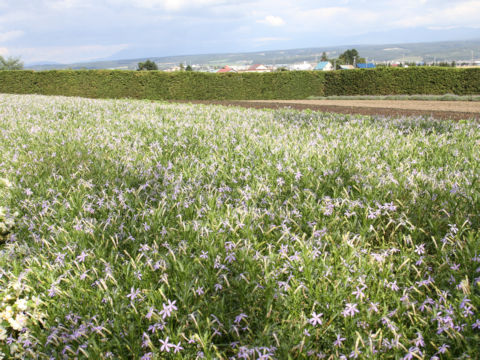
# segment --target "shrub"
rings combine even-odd
[[[35,72],[31,71],[0,71],[0,92],[6,93],[78,96],[93,98],[129,98],[159,100],[235,100],[304,99],[311,96],[354,95],[441,94],[449,93],[459,95],[480,94],[480,69],[458,69],[433,67],[364,69],[329,72],[307,71],[278,72],[261,74],[253,73],[238,73],[216,74],[193,72],[177,72],[173,73],[141,71],[97,70],[71,70]]]

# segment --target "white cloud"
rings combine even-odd
[[[254,38],[253,41],[259,43],[263,43],[275,41],[286,41],[290,40],[289,38],[273,37],[263,37],[259,38]]]
[[[8,55],[9,53],[8,49],[6,48],[0,47],[0,55],[3,56]]]
[[[23,36],[24,32],[22,31],[17,30],[13,31],[10,31],[2,33],[0,33],[0,43],[9,41],[17,38]]]
[[[85,2],[80,0],[55,0],[51,1],[48,1],[46,5],[54,9],[59,10],[71,9],[72,8],[79,7],[85,4]]]
[[[205,6],[209,6],[221,4],[226,1],[220,0],[133,0],[132,3],[136,6],[142,8],[152,9],[157,8],[161,8],[167,11],[175,12],[184,10],[188,10],[189,8],[193,8]]]
[[[306,10],[305,13],[308,13],[310,17],[315,17],[319,20],[327,20],[340,16],[342,16],[351,11],[349,8],[345,7],[324,7],[326,8],[310,9]]]
[[[270,15],[268,16],[267,16],[262,20],[257,21],[257,22],[266,24],[272,26],[282,26],[286,24],[284,20],[280,17],[278,16],[274,16]]]
[[[445,30],[463,27],[474,33],[473,27],[480,27],[480,0],[404,0],[400,3],[392,0],[212,0],[0,0],[0,46],[7,47],[11,55],[20,56],[26,62],[48,60],[61,62],[82,61],[109,56],[122,49],[118,45],[102,46],[76,46],[86,44],[117,44],[132,43],[131,49],[138,48],[136,54],[151,53],[157,55],[196,52],[222,52],[226,44],[231,49],[248,50],[250,46],[306,47],[327,44],[343,45],[353,38],[357,43],[375,41],[384,33],[398,32],[396,39],[413,40],[409,29],[414,27]],[[451,31],[460,33],[460,29]]]
[[[346,35],[379,28],[379,20],[382,19],[382,14],[378,11],[366,9],[356,9],[352,7],[331,7],[304,9],[295,13],[292,13],[296,26],[295,30],[313,32],[335,32],[336,35]]]
[[[480,0],[474,0],[472,1],[465,1],[450,3],[445,7],[434,7],[427,9],[422,13],[417,15],[411,14],[404,14],[401,18],[394,22],[395,25],[401,27],[421,27],[421,26],[440,29],[445,29],[463,26],[470,27],[479,27],[480,11]]]

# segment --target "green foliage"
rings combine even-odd
[[[323,52],[320,60],[323,61],[328,61],[328,58],[326,52]]]
[[[159,100],[234,100],[257,99],[303,99],[311,95],[323,96],[324,78],[324,72],[303,72],[299,71],[268,73],[241,73],[215,74],[185,71],[172,73],[162,72],[107,70],[77,70],[37,72],[30,71],[14,72],[0,72],[0,92],[5,93],[32,94],[75,96],[94,98],[129,98]]]
[[[325,73],[325,85],[324,92],[325,96],[340,95],[393,95],[404,94],[408,95],[419,94],[442,95],[448,93],[459,95],[480,94],[480,69],[460,69],[433,67],[415,67],[413,68],[389,68],[365,69],[331,72]]]
[[[448,94],[463,95],[480,94],[480,69],[473,68],[463,69],[432,67],[416,67],[412,68],[391,68],[365,69],[327,72],[309,71],[281,71],[269,73],[236,73],[216,74],[185,71],[172,73],[162,72],[107,70],[71,70],[36,72],[30,71],[0,71],[0,92],[5,93],[77,96],[93,98],[129,98],[159,100],[235,100],[304,99],[310,96],[357,95]]]
[[[10,57],[6,59],[1,56],[0,57],[0,70],[22,70],[24,65],[23,64],[19,58]]]
[[[185,71],[193,71],[193,69],[191,65],[187,65],[187,68],[186,66]]]
[[[148,60],[144,61],[146,62],[140,62],[139,61],[137,70],[140,71],[145,70],[149,71],[154,70],[158,70],[158,67],[156,63],[152,61]]]
[[[345,64],[348,64],[353,65],[355,61],[359,62],[359,54],[357,50],[355,49],[351,49],[347,50],[339,56],[339,60]]]

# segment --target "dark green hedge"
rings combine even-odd
[[[109,70],[47,71],[40,72],[28,71],[0,71],[0,93],[6,93],[80,96],[94,98],[130,98],[160,100],[235,100],[258,99],[303,99],[310,96],[349,95],[439,94],[453,93],[459,95],[480,94],[480,69],[460,69],[429,67],[413,67],[411,68],[387,68],[337,71],[333,72],[305,71],[267,73],[215,74],[192,72],[182,72],[170,73],[154,71],[145,72]]]
[[[24,71],[0,71],[0,92],[8,93],[80,96],[95,98],[130,98],[160,100],[220,100],[225,99],[232,100],[255,99],[301,99],[312,95],[323,96],[324,72],[283,72],[259,74],[255,73],[240,73],[216,74],[193,72],[180,72],[170,73],[155,71],[130,71],[88,70],[68,71],[46,71],[42,72]]]
[[[326,73],[324,95],[326,96],[335,95],[378,95],[417,94],[440,95],[450,93],[460,95],[480,94],[480,69],[471,68],[467,69],[444,68],[438,67],[413,67],[411,68],[386,68],[340,71]]]

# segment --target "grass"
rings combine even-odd
[[[4,227],[0,247],[0,350],[6,358],[185,359],[203,358],[282,359],[323,358],[403,359],[424,358],[478,358],[480,338],[480,241],[479,124],[471,121],[437,121],[420,117],[402,119],[299,112],[290,110],[264,111],[212,106],[167,104],[139,101],[0,95],[0,203]]]
[[[311,96],[307,98],[310,100],[412,100],[435,101],[480,101],[480,95],[465,95],[446,94],[442,95],[379,95],[369,95],[347,96],[329,96],[325,97]]]

